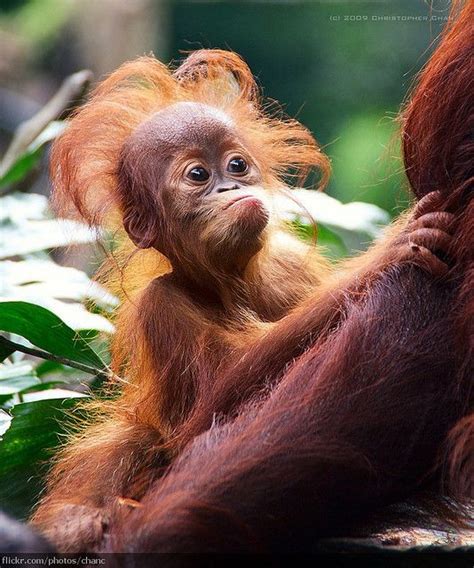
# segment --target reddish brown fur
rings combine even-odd
[[[215,265],[200,257],[193,261],[218,288],[219,319],[205,317],[202,305],[216,300],[205,286],[197,303],[188,287],[181,288],[173,278],[162,277],[148,286],[144,275],[127,288],[133,297],[119,316],[115,354],[117,367],[126,368],[131,380],[103,423],[90,428],[62,457],[52,474],[49,491],[33,520],[62,550],[93,549],[102,532],[97,527],[96,507],[102,507],[103,519],[112,514],[108,548],[115,550],[204,551],[302,549],[315,535],[340,533],[345,524],[381,504],[405,497],[434,478],[441,447],[452,427],[471,410],[472,334],[472,274],[473,226],[471,165],[473,149],[465,119],[459,123],[462,151],[435,186],[410,177],[418,196],[446,187],[446,195],[433,194],[422,200],[409,222],[402,220],[382,243],[320,284],[320,268],[309,275],[287,261],[296,244],[273,255],[268,237],[240,275],[216,272]],[[121,183],[115,168],[126,139],[154,110],[187,98],[217,106],[234,116],[244,140],[259,140],[254,151],[263,171],[263,186],[271,190],[286,166],[306,167],[325,163],[306,132],[297,125],[264,119],[256,106],[256,89],[247,69],[233,54],[201,53],[191,55],[172,80],[166,70],[152,61],[133,63],[105,82],[56,147],[52,163],[58,168],[57,199],[65,207],[68,191],[82,215],[92,223],[105,216],[114,223],[136,206],[117,190]],[[425,71],[406,114],[404,139],[417,140],[409,125],[433,121],[423,110],[424,85],[442,83],[448,64],[439,65],[442,45]],[[455,461],[450,469],[454,489],[464,489],[473,472],[465,458],[469,445],[466,428],[458,425],[452,434]],[[448,280],[438,282],[415,264],[441,275],[444,265],[426,249],[447,248],[450,216],[441,212],[446,208],[457,215],[453,249],[457,261]],[[471,40],[466,27],[473,10],[471,3],[445,40],[453,57]],[[225,425],[215,425],[185,448],[165,480],[156,481],[171,455],[210,425],[216,412],[235,417]],[[158,227],[139,223],[130,235],[141,246],[150,246]],[[457,101],[443,106],[447,114],[436,114],[441,125],[470,95],[469,90],[455,90]],[[72,515],[70,504],[77,505],[77,532],[64,531],[61,515]],[[282,285],[292,277],[303,283],[296,296]],[[95,185],[111,207],[107,213],[90,191]],[[414,176],[416,160],[406,151],[407,168]],[[129,498],[142,500],[139,507],[123,507]],[[303,301],[292,313],[275,323],[296,302]],[[220,364],[231,353],[237,362]],[[146,75],[139,85],[129,77]],[[153,202],[140,203],[144,211],[153,207]],[[99,125],[107,110],[104,131]],[[406,242],[417,243],[415,251]]]

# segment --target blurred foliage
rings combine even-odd
[[[404,177],[404,169],[400,154],[399,140],[396,124],[391,120],[365,114],[352,117],[342,128],[342,134],[331,147],[333,159],[332,193],[350,201],[352,193],[356,190],[358,198],[369,203],[375,203],[385,209],[394,212],[396,206],[406,206],[409,197],[403,189]]]
[[[0,3],[0,15],[2,23],[6,28],[13,29],[32,44],[38,47],[54,40],[58,34],[62,26],[66,21],[71,8],[71,3],[66,0],[2,0]]]
[[[115,299],[90,280],[84,272],[58,265],[49,254],[53,248],[93,241],[96,237],[89,229],[79,223],[55,220],[48,210],[46,196],[16,192],[14,184],[32,174],[45,148],[45,144],[62,131],[62,126],[52,122],[4,174],[0,183],[0,232],[0,437],[0,508],[20,518],[26,518],[41,489],[46,462],[66,432],[65,413],[75,407],[75,402],[86,395],[90,386],[98,386],[108,371],[101,355],[105,345],[98,332],[110,332],[114,329],[102,313],[109,312],[116,304]],[[85,307],[92,299],[99,307],[99,313],[93,313]]]

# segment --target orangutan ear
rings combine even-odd
[[[151,217],[151,216],[139,211],[135,208],[131,208],[124,216],[123,221],[123,225],[129,237],[138,248],[145,249],[153,246],[157,237],[157,230],[156,223]]]
[[[213,94],[235,99],[239,98],[249,101],[257,100],[259,90],[253,74],[245,62],[236,54],[229,51],[209,49],[194,51],[188,56],[174,72],[174,77],[185,86],[198,85],[207,91],[211,99]]]

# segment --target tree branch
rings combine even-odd
[[[19,351],[40,358],[57,362],[80,370],[103,379],[107,380],[114,376],[112,373],[102,369],[98,369],[94,367],[71,360],[67,358],[55,355],[43,350],[35,348],[31,348],[15,342],[11,341],[3,336],[0,335],[0,344],[1,344],[15,351]]]

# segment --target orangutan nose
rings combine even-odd
[[[237,190],[241,188],[240,187],[238,184],[232,184],[234,185],[226,186],[222,186],[218,188],[217,187],[216,193],[222,193],[233,190]]]

